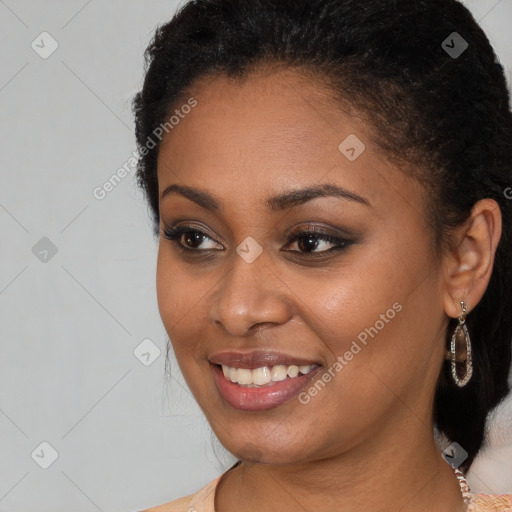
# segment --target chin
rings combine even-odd
[[[305,452],[306,443],[302,443],[298,447],[296,441],[287,444],[269,442],[267,438],[259,443],[255,440],[251,442],[241,442],[235,445],[232,438],[227,444],[222,443],[225,448],[235,457],[245,462],[251,463],[268,464],[294,464],[304,462],[307,460],[312,460],[311,454]]]

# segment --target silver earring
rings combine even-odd
[[[465,321],[467,313],[467,308],[464,302],[461,300],[461,306],[462,312],[458,319],[458,324],[455,329],[451,339],[450,357],[451,365],[451,371],[455,384],[459,387],[464,387],[469,381],[473,373],[473,368],[471,350],[471,342],[468,330]],[[462,376],[459,376],[458,369],[462,366],[462,362],[464,367],[464,372]],[[457,353],[461,348],[464,355],[457,357]]]

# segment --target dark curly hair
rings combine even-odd
[[[432,227],[437,253],[450,246],[450,234],[470,216],[472,206],[481,198],[494,198],[499,205],[503,219],[503,229],[489,285],[482,299],[467,318],[473,349],[474,374],[468,385],[459,389],[451,379],[449,361],[441,368],[434,400],[435,428],[450,440],[457,442],[470,454],[460,469],[468,470],[484,441],[487,414],[509,393],[508,378],[511,359],[512,315],[512,274],[509,259],[512,252],[512,201],[505,196],[512,183],[512,119],[509,94],[503,70],[485,34],[467,9],[456,0],[193,0],[184,4],[170,21],[158,27],[145,53],[146,63],[143,88],[133,99],[139,157],[137,178],[148,199],[157,232],[159,223],[158,187],[156,169],[160,139],[154,130],[163,124],[191,84],[200,77],[219,74],[243,78],[259,65],[275,63],[299,70],[330,87],[334,100],[355,109],[372,129],[373,142],[404,170],[419,179],[430,192],[430,203],[426,215]],[[447,50],[455,46],[453,37],[461,37],[469,46],[459,56]],[[447,345],[456,324],[452,319],[447,330]]]

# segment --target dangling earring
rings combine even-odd
[[[451,371],[455,384],[459,387],[464,387],[469,381],[473,372],[471,349],[471,342],[465,321],[467,313],[467,308],[463,301],[461,301],[461,306],[462,312],[458,319],[458,324],[455,329],[451,339],[451,345],[449,354],[451,363]],[[464,362],[464,372],[461,378],[459,377],[457,364],[460,368],[462,362]],[[462,348],[465,355],[457,357],[457,351],[461,349]]]

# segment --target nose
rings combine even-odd
[[[292,317],[290,291],[286,284],[268,263],[264,251],[255,261],[248,263],[236,253],[234,256],[232,266],[221,279],[218,285],[218,290],[212,296],[211,319],[231,335],[239,337],[246,336],[252,331],[258,331],[264,327],[278,326],[287,322]]]

